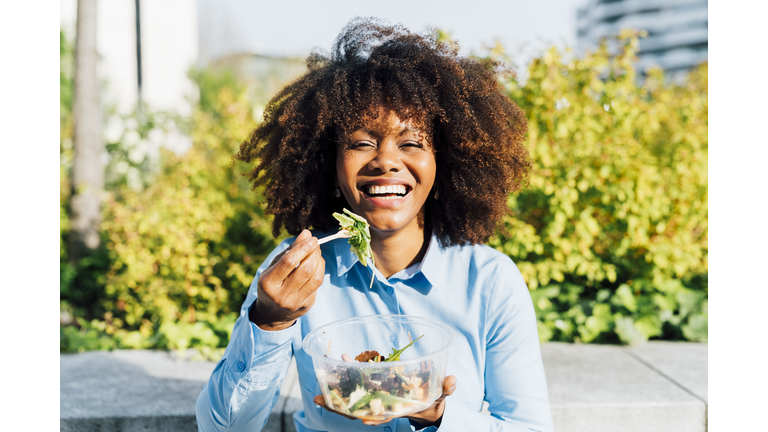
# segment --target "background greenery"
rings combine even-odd
[[[502,82],[509,96],[526,111],[529,121],[528,146],[535,164],[529,187],[508,199],[515,216],[505,219],[506,233],[492,238],[489,244],[513,258],[528,282],[537,312],[541,340],[634,344],[652,338],[707,341],[707,144],[707,67],[705,63],[680,82],[669,82],[660,70],[639,78],[634,68],[637,35],[627,31],[615,40],[611,56],[606,45],[578,60],[553,48],[531,63],[525,84],[512,77]],[[71,166],[72,44],[61,35],[61,252],[61,351],[124,348],[197,348],[204,357],[215,358],[222,354],[255,270],[280,239],[270,237],[270,219],[264,214],[259,190],[253,192],[240,174],[246,167],[231,164],[231,156],[256,123],[246,87],[226,72],[194,71],[189,74],[201,91],[191,119],[185,120],[143,107],[142,116],[110,114],[123,131],[108,143],[107,192],[103,210],[102,247],[93,255],[73,264],[67,261],[69,170]],[[193,148],[181,155],[162,150],[155,156],[149,149],[149,135],[172,124],[192,136]],[[501,47],[494,48],[489,57],[504,57]]]

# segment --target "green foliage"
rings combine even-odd
[[[153,110],[142,103],[141,112],[136,107],[128,114],[117,113],[113,108],[109,110],[109,121],[107,127],[109,133],[105,133],[105,146],[108,155],[108,159],[105,171],[105,189],[119,192],[125,189],[141,190],[146,188],[153,183],[154,176],[159,170],[159,146],[162,135],[172,129],[178,129],[178,125],[185,126],[183,119],[165,112]]]
[[[71,192],[70,177],[73,158],[73,122],[74,82],[74,47],[64,33],[60,31],[60,293],[61,324],[79,326],[82,333],[78,333],[71,329],[62,329],[62,349],[80,350],[92,346],[97,349],[106,347],[99,338],[90,337],[102,331],[99,326],[92,326],[93,319],[103,316],[106,311],[98,303],[104,295],[105,274],[110,266],[103,234],[100,248],[77,262],[70,262],[68,258],[67,239],[69,232],[69,203]],[[71,343],[65,341],[71,339]]]
[[[707,340],[708,219],[707,214],[707,64],[700,65],[683,84],[668,83],[660,70],[652,71],[640,86],[634,66],[638,35],[627,31],[617,38],[618,55],[611,56],[606,44],[584,58],[565,60],[555,48],[530,64],[528,81],[523,85],[513,80],[505,82],[511,98],[524,109],[529,120],[528,146],[535,168],[528,187],[508,201],[516,217],[505,220],[510,236],[495,237],[490,244],[514,259],[528,282],[540,322],[539,328],[541,340],[636,343],[651,338]]]
[[[73,66],[73,50],[71,44],[62,32],[60,32],[60,153],[61,157],[60,172],[60,254],[62,263],[66,263],[67,253],[65,236],[69,229],[69,219],[66,205],[69,200],[70,192],[68,167],[71,163],[73,127],[71,115],[73,107],[74,81]],[[71,271],[62,267],[61,280],[68,280],[71,276]]]
[[[77,326],[62,327],[62,350],[124,348],[197,348],[203,355],[214,358],[222,353],[256,269],[278,242],[271,235],[271,226],[245,178],[240,174],[246,167],[231,167],[231,156],[253,127],[253,119],[242,89],[214,86],[228,81],[200,73],[201,99],[211,102],[207,108],[198,107],[191,118],[193,147],[182,156],[162,150],[158,172],[147,168],[146,152],[134,165],[145,177],[137,184],[118,178],[110,183],[104,210],[102,228],[106,252],[101,273],[77,284],[62,281],[62,311],[77,317],[90,316],[92,320],[76,320]],[[124,116],[120,138],[108,146],[111,161],[125,161],[146,135],[164,124],[164,113],[153,113],[144,109],[144,124],[137,124],[135,116]],[[74,308],[76,296],[87,291],[87,283],[97,286],[100,296],[90,299],[88,311]],[[102,344],[103,337],[112,338],[114,345]]]
[[[88,322],[82,318],[78,317],[77,320],[79,328],[76,326],[64,326],[60,327],[60,350],[70,352],[80,352],[92,350],[111,350],[117,347],[116,341],[111,337],[105,333],[105,323],[95,320]]]
[[[231,91],[237,94],[242,94],[245,90],[244,86],[237,78],[231,69],[225,69],[215,72],[199,69],[192,69],[188,74],[189,78],[196,82],[201,90],[199,95],[198,108],[201,112],[211,116],[216,120],[220,120],[226,113],[220,111],[220,102],[218,102],[219,96],[217,90],[227,88]]]

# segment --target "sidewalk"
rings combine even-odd
[[[637,347],[548,343],[541,345],[556,432],[648,432],[703,432],[707,430],[707,345],[694,343],[650,342]],[[195,400],[214,367],[214,362],[198,362],[181,359],[175,354],[155,351],[119,351],[60,355],[60,405],[61,431],[197,431],[194,410]],[[302,408],[295,365],[284,381],[280,396],[263,432],[295,432],[291,415]]]

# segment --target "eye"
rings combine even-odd
[[[425,147],[421,144],[421,143],[413,141],[406,141],[401,144],[401,147],[405,147],[416,148],[421,149]]]
[[[375,144],[370,141],[364,140],[362,141],[356,141],[349,144],[348,144],[347,148],[351,150],[363,150],[368,149],[375,148]]]

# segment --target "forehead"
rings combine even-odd
[[[352,132],[365,132],[379,134],[399,134],[411,132],[416,133],[427,133],[426,128],[424,126],[424,122],[416,118],[410,118],[406,115],[402,115],[391,109],[383,108],[379,107],[374,113],[365,115],[362,117],[358,125],[354,128]]]

